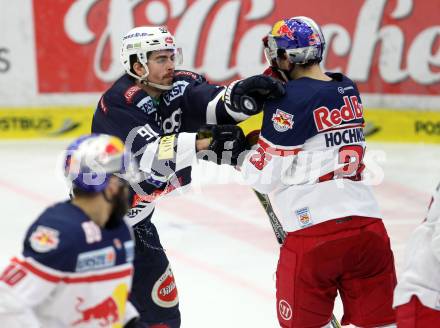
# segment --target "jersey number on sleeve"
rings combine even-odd
[[[338,164],[345,164],[344,166],[334,171],[324,175],[319,178],[319,182],[323,182],[331,180],[340,178],[344,178],[349,179],[354,181],[358,181],[362,180],[362,173],[365,168],[363,161],[364,153],[364,147],[360,145],[347,145],[339,148],[338,155]]]
[[[26,275],[26,272],[21,268],[15,264],[10,264],[4,271],[0,277],[0,280],[5,282],[8,286],[13,286],[23,279]]]
[[[261,171],[268,163],[272,158],[272,156],[270,154],[266,153],[264,149],[260,146],[256,151],[257,153],[252,155],[249,160],[255,167],[256,168]]]

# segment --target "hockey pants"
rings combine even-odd
[[[149,327],[174,328],[180,328],[180,315],[177,291],[172,271],[167,256],[160,242],[159,236],[155,226],[150,220],[146,220],[134,226],[135,244],[134,273],[132,289],[130,295],[130,300],[137,309],[143,322],[147,323]]]

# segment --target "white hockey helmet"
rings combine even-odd
[[[161,50],[172,50],[176,53],[174,58],[176,65],[181,65],[183,61],[182,52],[176,45],[174,37],[165,26],[140,26],[132,29],[123,37],[120,54],[120,60],[127,74],[141,81],[147,81],[147,76],[150,74],[147,66],[147,57],[149,52]],[[137,61],[142,64],[146,71],[143,76],[139,76],[133,73],[131,65],[133,61],[131,60],[132,56],[136,56]],[[167,90],[171,87],[149,83],[158,88]]]

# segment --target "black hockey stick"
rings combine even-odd
[[[254,189],[253,189],[264,209],[269,218],[272,228],[275,234],[277,240],[280,245],[282,245],[285,239],[287,234],[283,229],[281,224],[274,211],[270,202],[268,195],[261,193]],[[333,328],[341,328],[340,324],[334,315],[332,313],[332,317],[330,323]]]
[[[280,245],[282,245],[284,241],[286,236],[286,232],[283,229],[271,205],[269,197],[265,194],[263,194],[259,192],[254,189],[254,191],[269,218],[270,223],[275,234],[277,240]]]

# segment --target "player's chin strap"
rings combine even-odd
[[[151,82],[146,79],[142,79],[141,81],[140,79],[140,83],[146,86],[150,86],[155,88],[161,90],[167,91],[172,89],[172,85],[164,85],[158,84]]]
[[[138,80],[140,84],[145,85],[143,86],[148,86],[161,90],[167,91],[172,89],[172,85],[163,85],[155,83],[148,81],[147,76],[148,78],[149,73],[148,69],[146,65],[142,64],[144,67],[146,71],[145,75],[139,76],[129,71],[127,71],[128,74]]]
[[[290,71],[284,70],[277,68],[272,68],[276,70],[277,70],[279,74],[283,79],[286,83],[287,82],[291,79],[289,78],[291,70]],[[293,71],[293,68],[292,69]]]
[[[145,70],[145,74],[139,77],[136,77],[139,79],[140,83],[144,85],[145,86],[150,86],[157,89],[166,91],[171,90],[172,86],[172,85],[166,86],[168,85],[163,85],[155,83],[148,81],[147,76],[148,78],[149,72],[149,70],[146,61],[144,62],[140,60],[141,65],[143,66]]]

